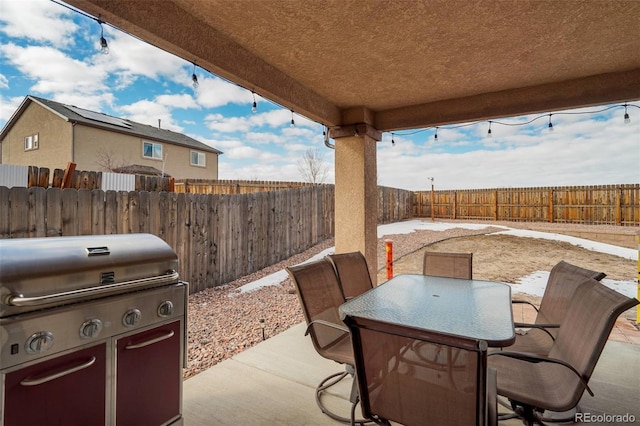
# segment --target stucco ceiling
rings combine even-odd
[[[314,120],[333,127],[366,122],[381,131],[413,128],[640,99],[640,0],[615,1],[521,1],[305,0],[67,0],[67,3],[185,59]]]

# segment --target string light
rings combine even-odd
[[[194,61],[193,63],[194,67],[191,79],[192,79],[192,83],[194,90],[198,88],[199,86],[198,77],[197,79],[196,70],[196,65]]]
[[[395,135],[392,131],[391,136],[392,136],[391,138],[391,142],[392,146],[395,146],[395,144],[394,135]]]
[[[100,47],[103,54],[109,54],[109,48],[108,43],[104,36],[104,32],[102,24],[106,24],[126,34],[143,42],[148,43],[148,42],[135,35],[131,34],[100,19],[78,10],[56,0],[50,0],[54,3],[71,11],[96,21],[101,27]],[[624,116],[624,123],[628,125],[631,121],[627,107],[634,107],[640,109],[638,105],[625,103],[624,105],[611,105],[605,108],[595,111],[565,112],[558,112],[554,115],[576,115],[595,114],[604,112],[614,108],[624,107],[625,111]],[[549,117],[549,122],[548,127],[549,131],[553,131],[553,125],[551,121],[551,114],[545,114],[536,117],[526,122],[521,122],[511,123],[493,120],[489,122],[488,136],[491,137],[491,123],[508,126],[524,126],[544,117]],[[412,135],[433,129],[435,129],[434,136],[434,140],[438,142],[438,134],[439,126],[425,128],[411,132],[404,132],[400,135]],[[458,125],[448,125],[444,127],[450,129],[454,129],[476,125],[482,121],[477,121]],[[194,71],[192,78],[194,89],[199,86],[195,72],[196,65],[194,61]],[[218,76],[217,77],[229,83],[237,86],[246,90],[250,89]],[[257,106],[255,99],[255,92],[252,91],[254,99],[252,107],[252,113]],[[293,115],[293,110],[291,110],[292,114],[290,128],[295,126]],[[280,107],[284,106],[268,99],[273,104]],[[395,141],[393,137],[396,133],[392,133],[392,143]]]
[[[253,91],[252,90],[253,99],[252,110],[251,108],[252,113],[256,113],[257,111],[257,104],[255,96],[255,92]]]
[[[98,17],[97,21],[100,26],[101,30],[100,45],[100,49],[101,53],[106,55],[109,54],[109,49],[107,41],[104,37],[104,29],[102,25],[104,22],[100,19]]]
[[[629,115],[627,111],[627,105],[625,102],[624,106],[625,110],[624,117],[624,123],[626,124],[630,124],[631,120]]]

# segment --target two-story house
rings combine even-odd
[[[69,161],[75,163],[77,170],[98,171],[115,171],[120,168],[156,169],[160,172],[178,179],[218,179],[218,157],[222,152],[183,134],[152,126],[131,121],[33,96],[27,96],[0,132],[0,141],[2,149],[1,162],[6,164],[29,165],[54,169],[64,169]]]

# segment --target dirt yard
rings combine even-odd
[[[536,271],[548,271],[561,260],[589,269],[606,273],[608,279],[619,280],[634,280],[637,273],[637,261],[622,258],[585,249],[565,242],[542,239],[493,234],[456,237],[433,243],[395,260],[393,266],[394,275],[405,273],[421,273],[424,251],[473,252],[473,276],[477,279],[515,283],[517,279],[528,275]],[[635,318],[635,308],[624,313],[623,317],[630,319]],[[378,276],[379,282],[386,281],[386,273],[383,269]],[[539,303],[540,297],[525,297],[535,303]]]
[[[473,277],[479,279],[515,283],[517,279],[539,270],[548,271],[561,260],[590,269],[606,273],[608,278],[616,280],[633,280],[637,273],[637,262],[633,260],[626,260],[619,257],[589,250],[564,242],[549,240],[502,235],[487,234],[454,238],[432,244],[394,261],[394,274],[409,273],[421,273],[423,257],[426,250],[433,251],[473,252]]]

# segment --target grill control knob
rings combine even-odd
[[[139,323],[141,318],[141,314],[140,310],[136,309],[131,309],[125,313],[122,319],[122,322],[124,326],[129,327],[133,327]]]
[[[158,316],[163,317],[168,317],[172,315],[173,311],[173,304],[172,302],[167,300],[167,301],[162,302],[158,307],[157,312]]]
[[[25,348],[26,352],[32,354],[36,354],[43,353],[49,350],[53,345],[53,334],[50,332],[43,331],[32,334],[27,340],[25,344]]]
[[[87,339],[92,338],[98,336],[102,330],[103,326],[102,321],[98,319],[91,319],[86,321],[81,325],[80,330],[80,338]]]

